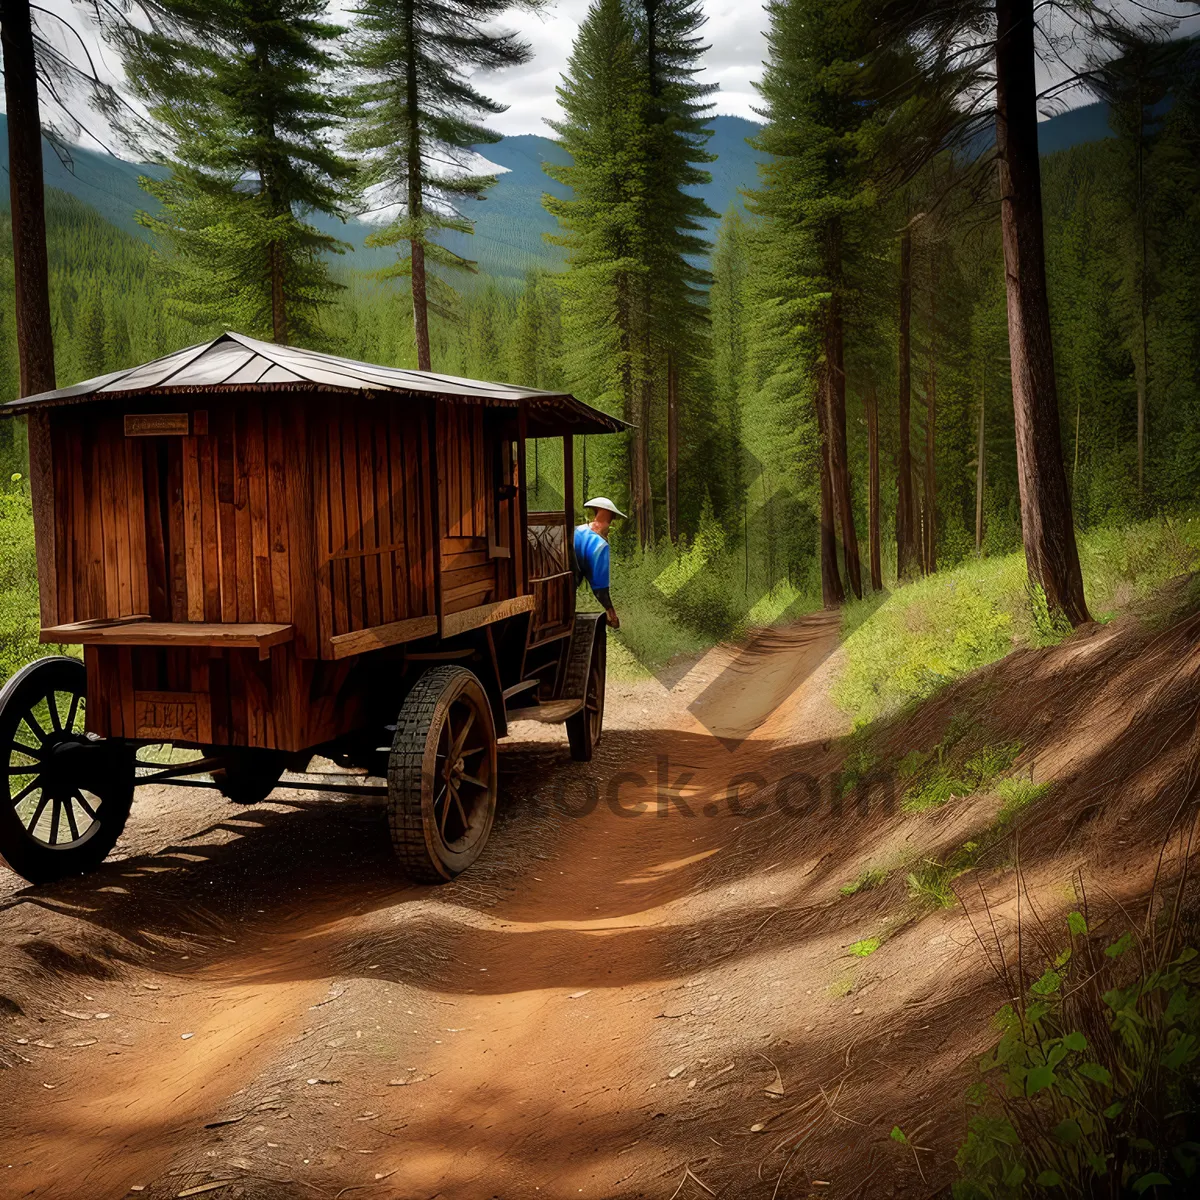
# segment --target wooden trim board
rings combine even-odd
[[[481,605],[455,613],[444,616],[442,620],[442,637],[449,637],[529,611],[533,609],[535,602],[533,595],[524,595],[509,599]]]
[[[110,624],[90,622],[43,627],[39,637],[42,643],[173,646],[201,646],[257,649],[260,659],[268,659],[271,647],[293,640],[295,626],[288,624],[120,621]]]
[[[437,634],[438,624],[437,617],[431,615],[394,622],[334,636],[330,640],[333,659],[339,659],[415,640],[420,638]]]

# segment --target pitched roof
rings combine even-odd
[[[211,342],[189,347],[134,368],[122,370],[63,388],[0,405],[0,415],[17,415],[44,407],[86,403],[124,396],[317,390],[378,396],[395,394],[515,408],[520,402],[526,402],[531,422],[540,427],[537,432],[603,433],[624,430],[627,424],[564,393],[472,380],[448,375],[375,365],[296,347],[277,345],[228,331]]]

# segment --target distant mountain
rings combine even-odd
[[[477,261],[482,272],[499,278],[520,278],[532,265],[554,266],[561,261],[561,251],[547,243],[543,235],[555,232],[556,223],[540,204],[544,192],[562,196],[567,191],[543,172],[543,162],[564,162],[564,154],[551,139],[533,134],[508,137],[496,144],[477,148],[480,154],[501,169],[496,186],[479,202],[472,203],[470,213],[476,229],[474,236],[452,235],[448,244],[457,252]],[[93,149],[72,146],[66,163],[48,143],[44,143],[45,183],[87,202],[116,227],[143,237],[149,236],[135,221],[136,212],[156,206],[138,184],[139,175],[158,173],[159,168],[136,164]],[[760,127],[754,122],[736,116],[718,116],[712,121],[713,135],[708,147],[718,158],[709,166],[712,182],[697,190],[719,215],[739,201],[739,191],[756,186],[758,161],[763,157],[746,143]],[[1098,102],[1043,121],[1038,128],[1043,154],[1111,136],[1106,106]],[[320,228],[351,244],[356,252],[339,261],[355,269],[373,270],[391,260],[393,251],[364,247],[364,240],[374,226],[358,219],[344,223],[322,217]],[[7,164],[8,146],[6,117],[0,113],[0,164]],[[0,188],[0,208],[8,206],[8,188]]]

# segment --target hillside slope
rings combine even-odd
[[[555,231],[555,222],[540,204],[543,193],[563,195],[565,190],[544,173],[542,163],[562,161],[563,153],[549,137],[530,134],[505,138],[497,144],[477,148],[484,157],[500,169],[497,185],[469,213],[477,226],[474,236],[451,235],[447,243],[456,251],[478,262],[482,273],[503,278],[520,278],[532,265],[553,266],[561,261],[561,251],[547,243],[544,235]],[[48,143],[44,143],[44,172],[47,185],[79,198],[123,231],[148,236],[136,221],[136,212],[154,205],[138,184],[139,176],[161,170],[86,147],[71,147],[67,162]],[[721,214],[738,201],[740,191],[755,186],[760,155],[747,144],[759,126],[741,117],[723,115],[713,118],[709,149],[717,158],[708,168],[713,181],[698,190],[715,214]],[[1047,153],[1108,136],[1106,106],[1095,104],[1056,116],[1039,126],[1043,152]],[[365,247],[364,241],[375,226],[366,221],[319,218],[317,225],[355,248],[342,264],[353,269],[374,270],[391,260],[392,251]],[[0,162],[7,162],[8,148],[6,117],[0,113]],[[0,207],[8,208],[7,188],[0,191]]]

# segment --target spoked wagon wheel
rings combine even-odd
[[[497,750],[492,710],[482,685],[474,673],[457,666],[439,666],[426,671],[416,682],[399,714],[388,767],[389,819],[394,849],[408,873],[419,882],[435,883],[454,878],[474,862],[486,843],[494,820],[497,792]]]
[[[592,759],[594,749],[602,736],[606,677],[605,646],[603,639],[597,639],[590,661],[583,707],[581,711],[566,721],[568,739],[572,758],[577,761],[588,762]]]
[[[92,870],[104,860],[122,833],[130,810],[134,785],[134,757],[131,747],[92,737],[84,732],[86,676],[83,664],[73,658],[49,657],[34,662],[15,674],[0,692],[0,857],[16,872],[34,884]]]

